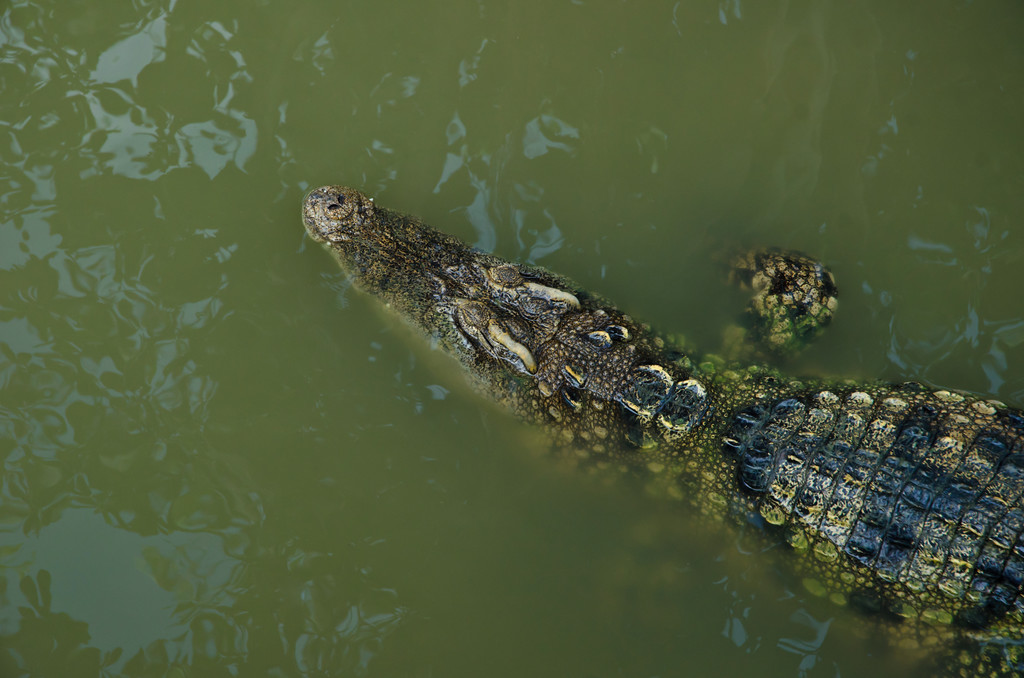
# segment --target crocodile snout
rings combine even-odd
[[[303,202],[303,222],[312,239],[322,243],[336,243],[352,239],[356,230],[373,217],[374,210],[373,201],[358,191],[344,186],[324,186],[308,192]]]

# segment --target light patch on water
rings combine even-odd
[[[146,25],[138,32],[110,46],[99,56],[96,66],[91,75],[92,80],[102,83],[114,83],[128,79],[135,87],[140,72],[147,66],[164,60],[164,49],[166,45],[166,17],[161,17]]]
[[[0,346],[4,346],[11,356],[32,356],[49,354],[53,352],[53,344],[52,340],[41,337],[37,329],[31,325],[28,319],[23,317],[16,317],[9,320],[0,320]],[[7,362],[0,354],[0,368]]]
[[[0,611],[0,627],[5,635],[18,637],[18,628],[32,619],[32,614],[53,618],[49,625],[55,645],[70,642],[66,634],[70,620],[84,625],[88,632],[79,641],[107,653],[120,649],[122,653],[116,667],[157,640],[188,635],[189,614],[183,612],[195,605],[198,587],[217,589],[224,586],[239,563],[225,554],[220,538],[206,533],[176,533],[146,537],[112,526],[96,511],[84,509],[64,510],[59,520],[41,529],[38,534],[19,539],[21,547],[3,558],[8,602]],[[13,535],[4,534],[0,543],[11,543]],[[70,619],[56,624],[58,615],[67,615]]]
[[[577,128],[552,115],[541,115],[527,122],[523,139],[523,153],[526,158],[533,159],[546,154],[551,150],[560,150],[571,154],[574,150],[573,145],[566,141],[557,141],[553,138],[566,139],[580,139],[580,133]]]

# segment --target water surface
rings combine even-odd
[[[1024,133],[1024,11],[1019,2],[710,2],[477,1],[340,3],[145,0],[106,4],[10,1],[0,4],[0,514],[0,673],[6,676],[511,676],[903,676],[910,658],[872,639],[870,627],[803,590],[771,553],[758,553],[740,536],[707,534],[680,511],[637,490],[559,475],[537,458],[535,437],[470,393],[453,367],[350,288],[330,258],[304,238],[297,212],[304,190],[325,183],[348,183],[495,253],[566,273],[658,326],[712,351],[744,300],[725,286],[716,260],[733,246],[771,244],[810,251],[830,263],[842,287],[840,313],[828,335],[790,370],[956,386],[1024,406]]]

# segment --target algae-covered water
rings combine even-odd
[[[884,647],[860,618],[813,596],[787,573],[784,559],[740,535],[707,533],[685,513],[632,487],[558,474],[537,453],[535,436],[470,393],[452,365],[350,288],[330,257],[306,239],[297,213],[304,190],[326,183],[347,183],[495,253],[567,273],[637,316],[712,351],[744,300],[722,281],[721,254],[739,246],[770,244],[809,251],[831,264],[841,287],[840,314],[825,338],[787,369],[797,372],[904,380],[968,389],[1024,406],[1024,6],[1015,0],[929,2],[482,0],[343,2],[248,0],[93,2],[2,0],[0,15],[0,676],[147,676],[901,676],[914,667],[909,653]]]

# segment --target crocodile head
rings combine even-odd
[[[659,364],[665,343],[600,298],[582,291],[575,282],[539,267],[513,263],[477,250],[412,218],[379,206],[358,191],[340,186],[327,186],[308,192],[303,205],[304,223],[311,237],[327,246],[355,284],[430,337],[434,345],[460,362],[478,389],[525,418],[559,423],[562,434],[592,435],[580,422],[586,417],[594,432],[620,428],[634,444],[646,444],[648,433],[629,436],[645,427],[669,441],[693,431],[708,414],[710,400],[704,385],[681,363],[669,368]],[[622,407],[605,407],[613,401]]]
[[[372,294],[414,326],[428,334],[438,346],[459,360],[479,380],[507,384],[508,378],[532,375],[540,368],[539,348],[555,335],[564,316],[578,312],[581,306],[570,282],[543,269],[510,262],[479,251],[408,216],[376,206],[372,199],[353,189],[339,186],[325,186],[308,192],[303,204],[303,221],[310,236],[330,249],[356,286]]]

